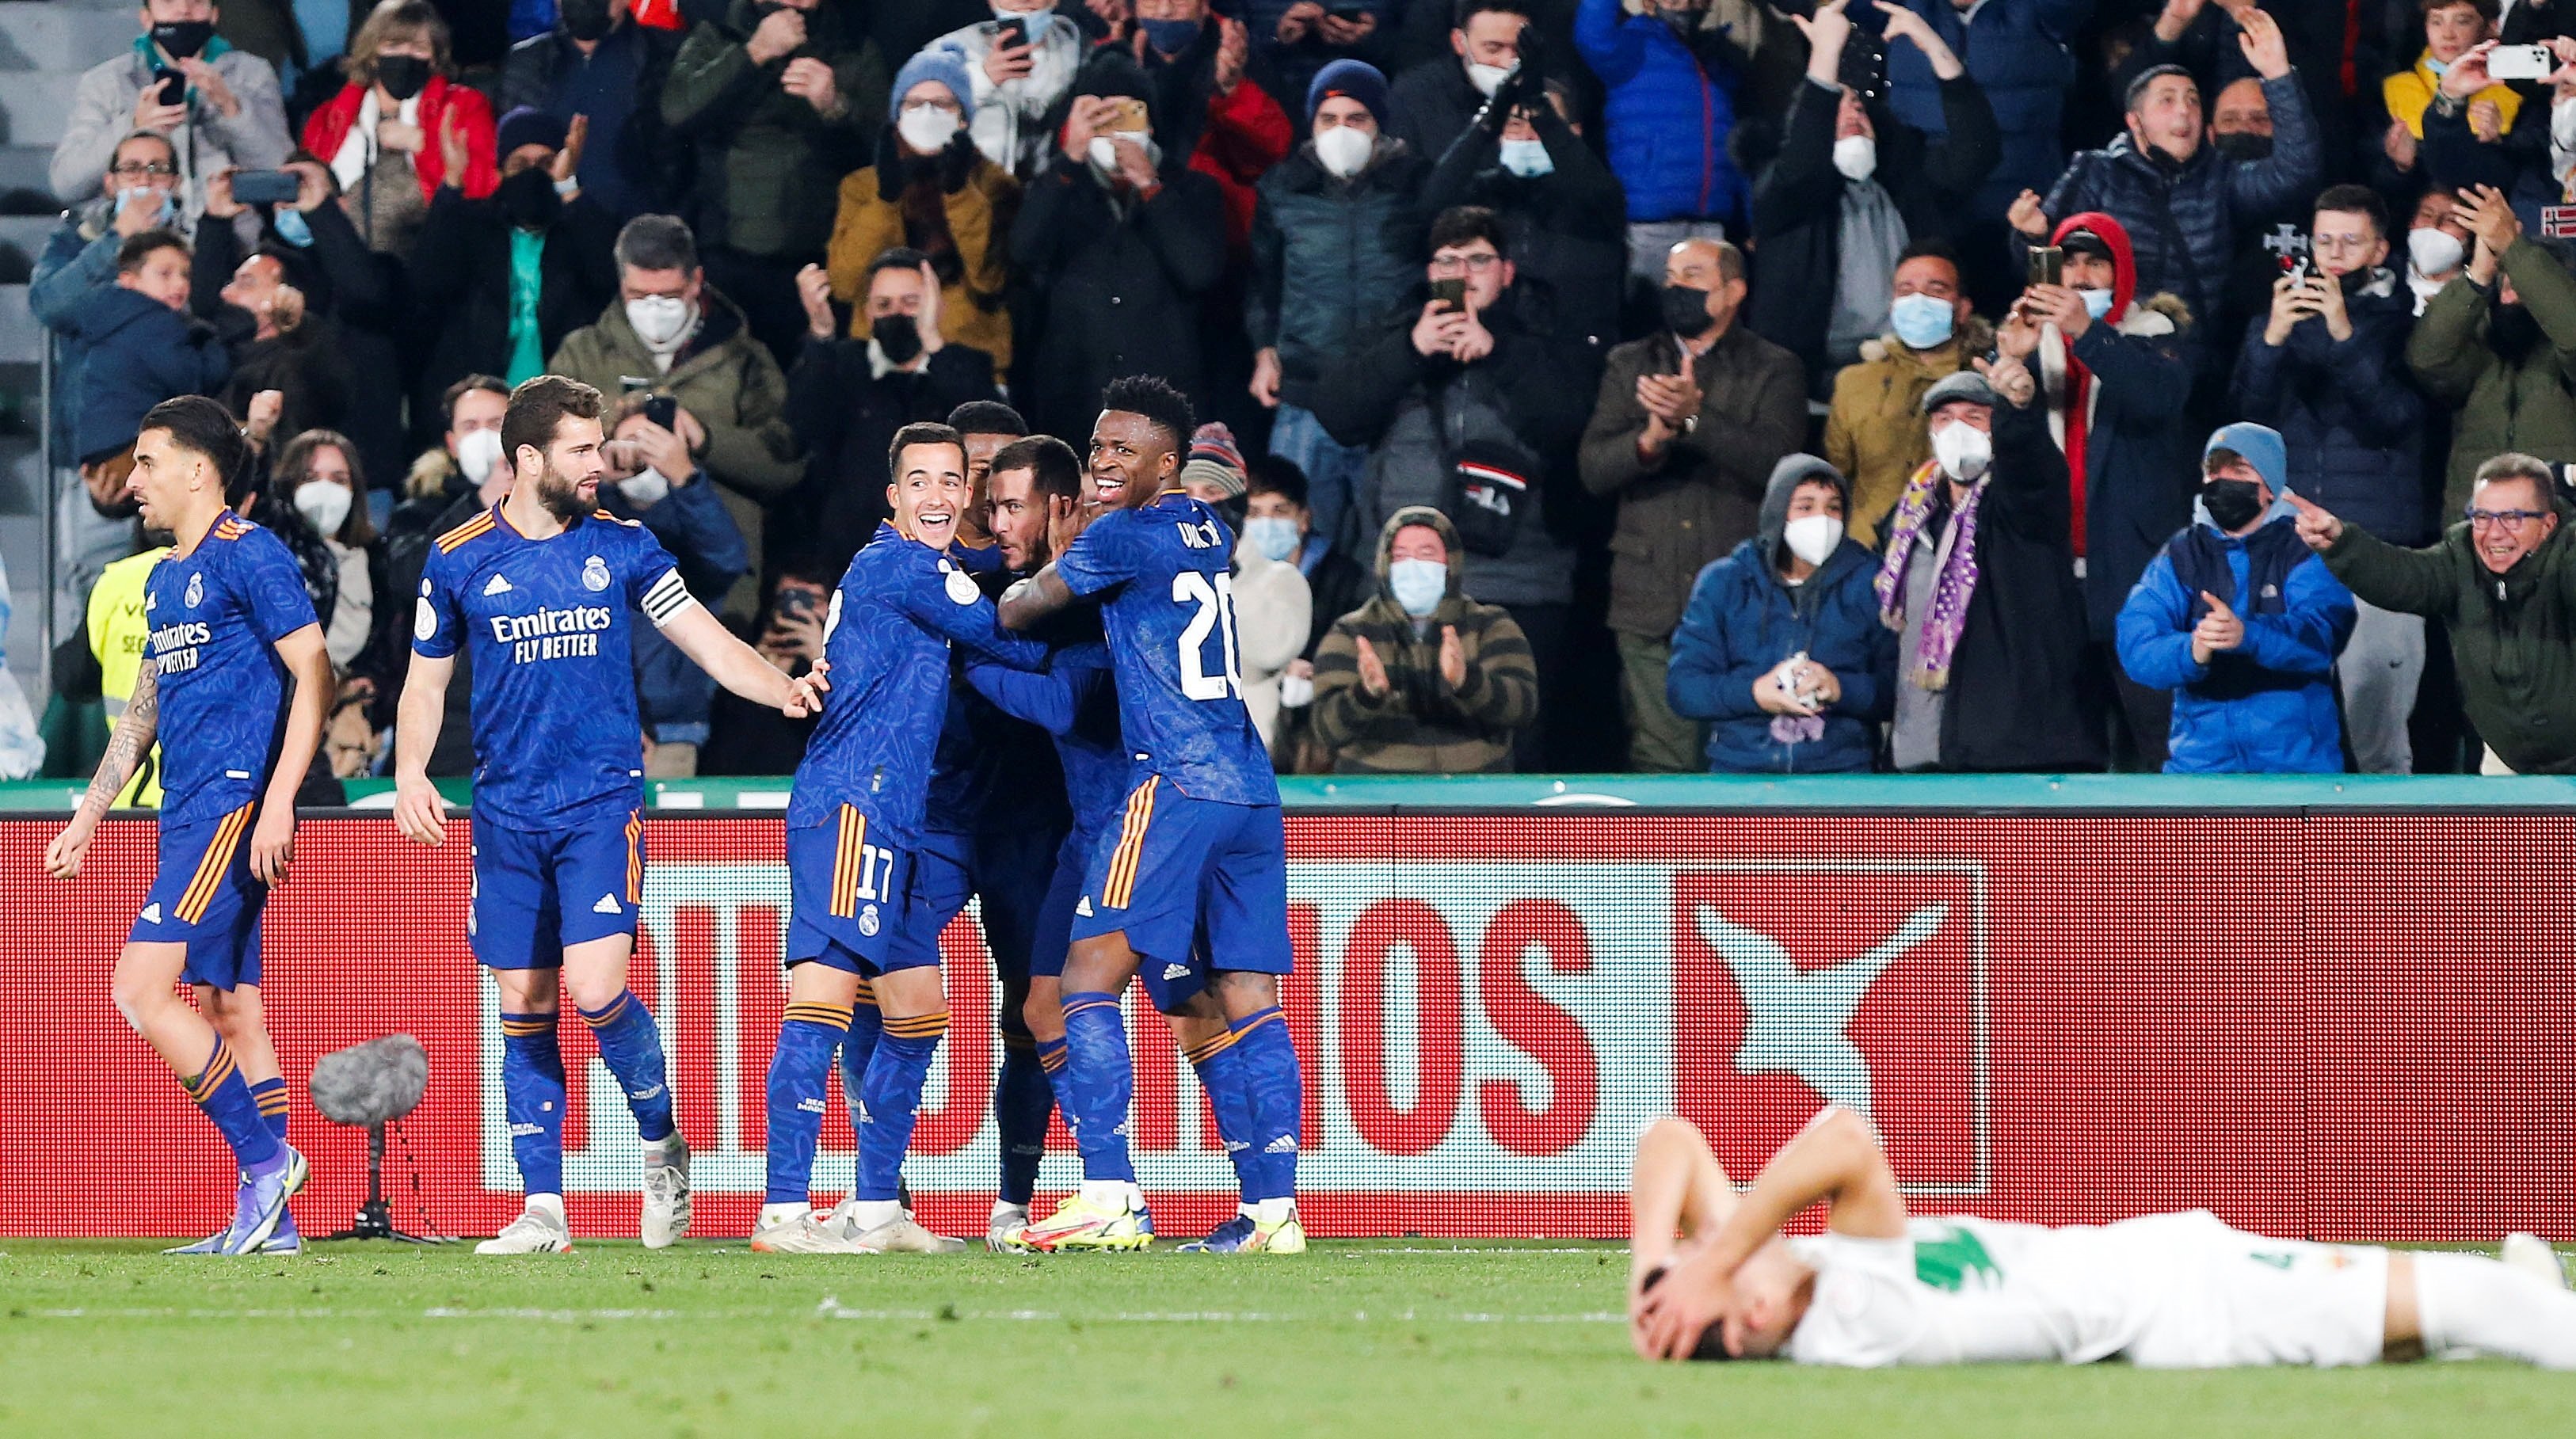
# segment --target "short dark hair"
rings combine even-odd
[[[1184,457],[1197,427],[1194,411],[1186,395],[1159,377],[1151,375],[1130,375],[1111,381],[1102,392],[1101,410],[1140,414],[1167,435],[1176,462]]]
[[[177,147],[170,138],[158,131],[143,129],[134,129],[122,136],[111,150],[109,165],[111,173],[116,162],[116,158],[126,146],[139,140],[149,141],[159,145],[168,153],[174,166],[178,159]]]
[[[989,470],[995,475],[1008,470],[1027,469],[1032,473],[1033,488],[1040,494],[1076,498],[1080,497],[1083,467],[1072,447],[1052,435],[1035,435],[1016,440],[996,453]]]
[[[2251,464],[2242,453],[2224,446],[2208,450],[2203,459],[2203,476],[2214,476],[2240,463]]]
[[[934,422],[915,422],[903,426],[893,436],[888,449],[888,482],[899,479],[901,472],[901,457],[906,448],[916,445],[946,444],[958,450],[961,476],[966,467],[966,449],[963,437],[956,429],[948,425]]]
[[[693,235],[686,223],[674,216],[663,214],[644,214],[629,221],[618,233],[614,249],[615,259],[620,269],[697,271],[700,263]]]
[[[469,374],[451,384],[443,393],[441,409],[446,429],[453,429],[456,405],[465,395],[479,391],[497,394],[507,400],[511,394],[510,386],[498,376],[478,372]]]
[[[1279,455],[1259,455],[1247,460],[1247,495],[1276,493],[1301,509],[1309,506],[1309,481],[1303,470],[1295,461]]]
[[[250,474],[250,448],[236,419],[217,400],[201,395],[183,395],[160,402],[144,415],[137,432],[159,429],[169,433],[174,444],[206,459],[223,479],[226,496],[234,496]]]
[[[1911,240],[1899,253],[1896,263],[1898,267],[1911,260],[1925,258],[1940,260],[1950,265],[1955,274],[1963,269],[1956,249],[1945,241],[1933,238]]]
[[[2125,89],[2123,103],[2123,114],[2136,114],[2146,91],[2155,80],[2169,76],[2177,76],[2192,84],[2196,93],[2198,81],[2187,68],[2178,64],[2165,63],[2152,66],[2138,74]]]
[[[1426,255],[1450,246],[1466,244],[1481,239],[1489,243],[1498,255],[1508,258],[1508,243],[1502,221],[1494,210],[1480,206],[1457,206],[1441,212],[1428,229]]]
[[[893,246],[879,253],[868,265],[862,278],[862,293],[879,272],[898,269],[914,273],[931,260],[924,252],[905,246]]]
[[[561,375],[541,374],[525,381],[511,391],[500,431],[505,453],[515,470],[522,447],[533,447],[543,454],[550,446],[564,418],[600,419],[606,407],[600,391],[587,384]]]
[[[2497,0],[2419,0],[2419,14],[2427,17],[2435,11],[2465,5],[2475,9],[2490,25],[2496,23],[2502,9]]]
[[[163,249],[176,249],[186,256],[192,253],[186,240],[174,230],[157,227],[141,231],[125,239],[118,248],[116,258],[117,273],[124,276],[139,273],[149,256]]]
[[[2347,183],[2328,187],[2318,195],[2312,208],[2314,212],[2358,213],[2369,219],[2375,237],[2386,239],[2390,233],[2390,222],[2386,204],[2375,191],[2365,186]]]
[[[1463,31],[1475,15],[1486,13],[1504,13],[1518,16],[1526,20],[1530,17],[1530,0],[1457,0],[1453,12],[1453,29]]]
[[[986,435],[1025,436],[1029,434],[1028,426],[1019,412],[1008,404],[990,400],[976,400],[963,403],[954,408],[947,418],[947,424],[963,436]]]

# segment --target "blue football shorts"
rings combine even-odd
[[[260,924],[269,887],[252,877],[249,840],[260,807],[253,802],[216,816],[158,826],[156,877],[129,933],[129,943],[183,943],[187,949],[182,974],[185,982],[225,991],[262,982]]]
[[[1069,930],[1075,941],[1123,931],[1156,1008],[1167,1013],[1202,988],[1213,973],[1236,971],[1286,974],[1294,967],[1287,931],[1284,831],[1278,805],[1239,805],[1193,799],[1159,775],[1149,775],[1131,792],[1119,826],[1098,836]]]
[[[477,962],[496,970],[559,969],[566,947],[622,935],[631,938],[636,931],[644,864],[640,810],[626,816],[563,829],[515,830],[480,822],[473,825],[469,938]]]
[[[855,806],[844,804],[824,823],[789,829],[787,836],[792,908],[786,951],[788,965],[814,961],[864,976],[899,967],[890,957],[912,881],[912,849],[900,835],[888,833]],[[936,963],[935,932],[929,963]]]

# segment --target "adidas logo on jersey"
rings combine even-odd
[[[487,597],[511,592],[513,588],[504,576],[495,573],[487,583],[481,593]]]
[[[1162,976],[1166,981],[1189,976],[1191,972],[1190,967],[1182,963],[1174,962],[1167,964]]]
[[[1264,1154],[1292,1154],[1297,1152],[1298,1146],[1295,1137],[1290,1134],[1282,1134],[1265,1147]]]
[[[623,912],[621,907],[613,895],[604,894],[592,907],[593,913],[615,915]]]
[[[139,918],[145,923],[159,924],[163,922],[160,905],[156,902],[146,906],[140,913]]]
[[[1075,912],[1078,917],[1092,917],[1094,913],[1087,893],[1079,901]]]

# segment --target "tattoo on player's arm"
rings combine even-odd
[[[1073,599],[1071,591],[1058,572],[1054,562],[1050,561],[1033,576],[1015,583],[1003,595],[999,603],[1000,620],[1004,628],[1025,631],[1047,616],[1066,607]]]
[[[82,800],[82,807],[103,814],[113,803],[149,751],[157,735],[157,667],[153,657],[147,652],[140,663],[136,684],[101,759],[100,765]]]

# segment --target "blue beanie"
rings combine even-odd
[[[924,81],[934,81],[948,89],[958,104],[962,123],[972,123],[975,106],[972,88],[964,60],[958,52],[941,46],[930,46],[918,52],[905,62],[894,78],[888,101],[888,121],[899,121],[904,98],[915,85]]]
[[[1340,59],[1323,66],[1309,86],[1306,99],[1305,116],[1309,129],[1323,100],[1337,95],[1353,99],[1364,105],[1382,130],[1392,123],[1387,82],[1382,73],[1372,65],[1356,59]]]
[[[2240,454],[2263,480],[2275,498],[2288,492],[2285,441],[2276,429],[2250,422],[2238,422],[2223,426],[2213,432],[2204,448],[2204,464],[2212,453],[2224,449]]]

